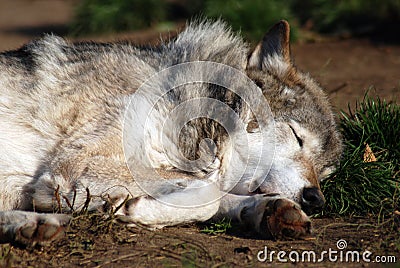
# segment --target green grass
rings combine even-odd
[[[400,201],[400,178],[399,174],[400,150],[400,106],[396,104],[390,104],[379,98],[375,99],[365,96],[362,102],[358,103],[354,112],[342,112],[340,127],[345,143],[345,151],[339,167],[332,177],[322,182],[322,189],[327,200],[327,205],[322,215],[358,215],[362,216],[371,215],[382,217],[393,215],[394,211],[399,209]],[[377,161],[369,162],[364,161],[365,148],[368,143]]]
[[[225,218],[221,220],[216,222],[211,222],[205,225],[200,231],[200,232],[205,233],[210,235],[214,235],[221,234],[225,233],[232,228],[231,222],[229,219],[225,219]]]

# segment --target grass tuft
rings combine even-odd
[[[378,98],[372,99],[366,95],[361,103],[357,103],[355,111],[341,112],[340,128],[345,142],[345,151],[340,166],[333,176],[322,183],[322,189],[327,200],[327,205],[322,215],[355,215],[362,216],[371,215],[382,217],[392,215],[399,210],[400,200],[400,179],[399,175],[400,147],[400,106],[393,103],[388,103]]]
[[[216,222],[211,222],[205,225],[200,231],[203,233],[209,234],[210,235],[225,234],[229,230],[232,228],[231,221],[228,219],[223,218],[223,219]]]

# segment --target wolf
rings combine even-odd
[[[17,50],[0,53],[0,202],[0,243],[48,243],[61,236],[70,219],[69,214],[84,208],[90,211],[106,212],[111,208],[122,222],[157,228],[184,223],[226,218],[243,224],[263,238],[303,237],[311,234],[311,223],[307,215],[321,209],[325,202],[319,183],[335,169],[342,150],[341,139],[329,101],[322,89],[309,75],[298,70],[291,59],[289,41],[289,23],[281,20],[269,30],[254,50],[222,21],[201,20],[192,22],[174,39],[155,47],[140,47],[127,43],[101,43],[87,42],[71,43],[59,37],[51,35],[32,41]]]

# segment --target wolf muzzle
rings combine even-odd
[[[305,188],[303,189],[302,200],[301,204],[302,208],[307,214],[308,215],[314,214],[320,212],[325,203],[325,199],[320,189],[315,187],[310,187],[312,188]]]

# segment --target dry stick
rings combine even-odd
[[[131,196],[127,195],[123,202],[112,211],[112,214],[115,214],[118,210],[122,208],[130,198],[130,197]]]
[[[178,260],[182,260],[182,256],[176,253],[171,251],[172,250],[162,249],[153,249],[157,252],[162,255],[166,256],[171,257]]]
[[[125,255],[119,257],[108,261],[98,265],[93,268],[99,268],[105,265],[111,264],[111,263],[126,259],[131,257],[135,257],[141,254],[137,252],[136,252],[134,253],[133,253]],[[82,266],[82,263],[81,264]]]
[[[65,201],[67,205],[71,210],[73,213],[73,206],[69,201],[68,197],[64,195],[62,196]]]
[[[91,196],[89,190],[89,188],[86,188],[86,199],[85,203],[80,212],[80,213],[84,214],[83,213],[87,212],[89,205],[89,204],[91,200]]]
[[[74,191],[72,206],[72,211],[74,211],[73,208],[75,205],[76,198],[77,192],[75,188]]]
[[[61,204],[59,192],[60,186],[58,185],[56,190],[55,190],[54,194],[58,207],[59,212],[62,213],[62,209]]]

